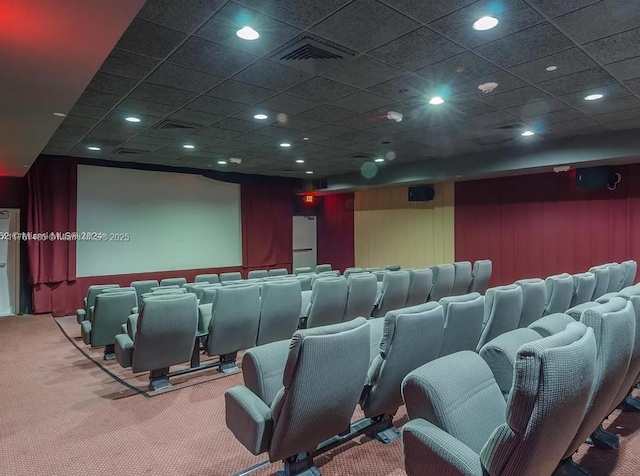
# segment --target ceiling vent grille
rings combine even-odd
[[[157,124],[152,128],[162,130],[190,130],[199,129],[206,126],[203,125],[191,123],[177,121],[171,120],[164,120]]]
[[[149,151],[140,150],[121,147],[116,149],[112,152],[113,154],[122,155],[143,155],[149,153]]]
[[[349,156],[348,159],[359,160],[367,160],[372,159],[375,157],[373,155],[369,154],[354,154],[356,155]]]
[[[307,35],[297,38],[284,45],[280,48],[270,55],[269,59],[290,67],[301,70],[310,74],[318,74],[327,70],[335,67],[340,63],[356,56],[356,52],[323,39]]]
[[[509,130],[520,129],[525,127],[523,123],[518,122],[516,123],[512,123],[495,126],[490,127],[490,129],[499,130]]]
[[[292,60],[311,60],[334,59],[343,59],[342,55],[327,50],[313,45],[314,44],[304,44],[298,48],[284,55],[280,59],[285,61]]]

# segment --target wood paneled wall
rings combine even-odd
[[[354,231],[355,235],[355,265],[362,267],[383,267],[390,264],[399,264],[403,267],[418,267],[443,263],[454,262],[454,183],[444,183],[435,185],[435,200],[428,202],[409,202],[407,187],[403,187],[369,190],[355,193]]]

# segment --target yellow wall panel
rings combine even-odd
[[[435,185],[435,200],[427,202],[409,202],[407,198],[407,187],[375,189],[355,193],[354,223],[355,227],[355,265],[362,267],[383,267],[390,264],[400,264],[403,268],[427,266],[454,261],[454,183],[443,183]]]

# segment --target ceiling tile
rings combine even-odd
[[[276,125],[270,125],[253,131],[254,134],[256,134],[272,138],[284,138],[293,136],[295,134],[295,130],[283,128]]]
[[[418,27],[418,23],[375,0],[356,0],[327,18],[312,28],[312,32],[353,49],[364,52],[388,42]]]
[[[495,72],[500,68],[488,62],[471,52],[465,52],[460,54],[418,70],[417,69],[416,73],[435,83],[452,85]]]
[[[619,83],[612,83],[605,86],[597,86],[584,90],[560,96],[559,99],[573,106],[579,107],[584,105],[586,95],[598,93],[604,95],[606,99],[602,99],[608,101],[615,98],[630,96],[629,90]]]
[[[117,48],[139,54],[160,59],[164,58],[176,48],[180,42],[187,37],[184,33],[153,23],[136,18],[132,22],[126,30],[116,45]]]
[[[430,27],[468,48],[474,48],[522,30],[542,21],[542,17],[537,13],[522,0],[512,0],[508,2],[496,2],[492,0],[480,0],[448,15],[430,24]],[[493,16],[499,19],[499,27],[484,31],[477,31],[472,28],[473,22],[484,16]]]
[[[100,69],[99,72],[107,73],[134,79],[141,79],[153,70],[159,63],[159,61],[125,51],[114,49],[105,60]]]
[[[332,105],[342,108],[362,113],[384,106],[393,102],[391,99],[386,98],[364,91],[361,91],[332,102]]]
[[[573,133],[580,130],[594,127],[601,126],[598,122],[590,118],[585,116],[584,118],[575,120],[577,119],[563,122],[559,122],[552,125],[552,130],[559,133]]]
[[[580,44],[586,43],[619,33],[640,26],[640,8],[638,8],[637,0],[604,0],[586,7],[559,17],[555,21],[572,39]]]
[[[203,93],[224,80],[224,77],[212,75],[203,72],[190,69],[168,63],[163,63],[147,78],[147,82],[197,93]]]
[[[86,128],[92,128],[98,123],[98,119],[80,116],[68,115],[64,119],[61,125],[70,126],[76,126]]]
[[[255,106],[282,112],[289,114],[296,114],[315,107],[320,104],[298,97],[285,94],[280,94],[271,98]]]
[[[241,3],[248,7],[266,14],[273,17],[291,24],[298,25],[302,28],[307,28],[316,23],[331,13],[349,2],[351,0],[306,0],[302,2],[299,0],[237,0]]]
[[[208,96],[201,96],[189,104],[189,108],[194,110],[226,116],[235,114],[246,107],[244,104]]]
[[[541,10],[546,15],[552,18],[562,15],[600,1],[601,0],[526,0],[529,4]]]
[[[350,111],[329,105],[323,105],[299,114],[300,116],[324,122],[335,122],[355,115],[355,113]]]
[[[149,146],[157,147],[161,147],[167,145],[172,139],[159,138],[147,135],[145,131],[134,138],[133,140],[137,143]]]
[[[506,109],[505,111],[523,118],[528,118],[542,115],[565,109],[569,106],[556,99],[547,99],[543,100],[537,101]]]
[[[120,101],[121,97],[115,95],[88,90],[85,90],[78,99],[76,103],[91,106],[103,108],[110,109],[116,105]]]
[[[484,104],[486,103],[474,100],[468,100],[464,101],[458,101],[449,103],[452,109],[458,113],[463,117],[469,117],[477,115],[484,114],[495,111],[494,105]],[[501,94],[509,94],[509,92]]]
[[[231,99],[237,102],[248,104],[254,104],[276,94],[276,92],[271,90],[233,80],[228,80],[217,86],[210,91],[206,93],[207,95],[224,99]]]
[[[151,116],[163,117],[171,113],[175,110],[175,107],[167,105],[155,103],[133,98],[125,98],[117,107],[116,109],[132,113],[136,113]]]
[[[184,129],[180,128],[172,129],[160,129],[152,128],[146,130],[145,133],[148,137],[154,137],[158,138],[169,139],[172,141],[183,138],[189,135],[193,132],[193,129]]]
[[[382,136],[381,134],[373,132],[366,130],[359,130],[346,133],[339,136],[339,139],[355,142],[369,142],[379,140]]]
[[[402,76],[369,88],[370,92],[400,101],[416,97],[421,97],[427,94],[431,88],[431,84],[426,79],[410,74],[406,74]]]
[[[524,87],[526,83],[505,71],[497,71],[460,84],[454,87],[455,92],[464,94],[476,98],[480,98],[486,95],[478,89],[479,85],[490,82],[494,82],[498,84],[498,87],[488,95],[495,94],[517,88]]]
[[[318,102],[329,102],[357,91],[356,88],[325,78],[316,76],[286,91],[289,94],[301,97]]]
[[[303,131],[315,128],[323,125],[323,123],[312,119],[299,116],[287,116],[282,120],[278,121],[278,126],[285,128],[292,129],[298,131]]]
[[[633,119],[631,120],[622,121],[608,124],[608,127],[614,130],[640,129],[640,119]]]
[[[624,83],[629,89],[635,93],[640,95],[640,78],[636,79],[630,80],[624,82]]]
[[[217,144],[224,141],[224,139],[216,137],[201,135],[199,131],[185,137],[185,139],[196,144],[201,148],[212,145]],[[236,132],[227,130],[226,132],[232,135],[237,134]],[[136,140],[142,136],[138,136],[137,135]],[[199,150],[198,154],[203,154]]]
[[[109,74],[98,72],[93,78],[87,87],[87,90],[89,90],[123,96],[127,94],[138,82],[137,80]]]
[[[92,129],[90,133],[87,137],[106,139],[119,140],[124,141],[129,139],[136,135],[144,129],[142,128],[130,127],[129,124],[124,124],[106,120],[99,123],[96,127]]]
[[[609,96],[605,99],[597,101],[584,101],[576,107],[585,113],[599,120],[599,115],[608,114],[622,114],[623,111],[640,107],[640,98],[630,95],[611,98]],[[612,122],[611,119],[605,122]]]
[[[178,107],[183,105],[197,97],[196,93],[186,91],[168,87],[145,82],[143,82],[134,90],[129,95],[130,98],[141,99],[146,101]]]
[[[546,128],[552,124],[573,120],[581,120],[586,118],[586,115],[574,109],[563,109],[534,117],[527,119],[538,126]]]
[[[640,27],[632,30],[589,43],[584,45],[585,51],[594,57],[595,60],[604,65],[621,61],[640,56]],[[640,10],[640,5],[635,7]]]
[[[369,52],[369,55],[383,62],[408,71],[412,71],[429,65],[458,54],[465,50],[461,47],[446,39],[425,27],[422,27],[390,42]]]
[[[130,112],[117,109],[113,109],[105,118],[105,120],[116,122],[122,124],[126,124],[128,127],[139,130],[143,129],[158,122],[158,116],[154,116],[139,114],[134,115],[141,120],[139,123],[132,123],[124,120],[132,114]]]
[[[257,59],[254,55],[213,43],[203,39],[191,37],[174,53],[169,57],[168,61],[196,70],[222,76],[229,76],[237,72]]]
[[[593,68],[591,69],[538,83],[538,86],[551,94],[556,96],[590,89],[596,87],[603,86],[615,82],[615,80],[608,72],[601,68]]]
[[[169,119],[200,125],[207,126],[222,120],[224,116],[194,110],[187,108],[182,108],[169,116]]]
[[[525,86],[525,87],[505,92],[487,95],[481,99],[484,103],[503,109],[545,99],[551,99],[549,95],[538,89],[532,86]]]
[[[220,10],[197,32],[197,36],[201,37],[213,42],[260,56],[266,55],[302,32],[301,30],[234,3],[230,1]],[[235,34],[238,30],[248,24],[260,34],[259,41],[247,41],[240,38]]]
[[[636,100],[634,104],[637,107],[624,110],[595,115],[594,119],[604,123],[615,123],[625,121],[636,120],[640,119],[640,109],[639,104],[640,100]]]
[[[90,128],[88,127],[81,127],[61,124],[56,130],[53,136],[53,140],[62,141],[71,141],[76,142],[80,140],[85,135],[89,132]]]
[[[323,76],[359,88],[366,88],[402,75],[403,71],[387,65],[367,56],[361,56],[342,64],[338,67],[323,73]]]
[[[499,65],[506,68],[522,63],[529,62],[573,46],[570,40],[548,23],[542,23],[535,26],[476,48],[476,52]]]
[[[333,137],[345,134],[353,131],[354,130],[344,126],[340,126],[335,124],[327,124],[322,126],[321,126],[312,130],[312,133],[322,135],[328,137]]]
[[[619,80],[623,81],[640,77],[640,56],[632,58],[622,61],[606,65],[606,69]]]
[[[390,6],[399,10],[409,16],[423,23],[429,23],[454,11],[464,7],[472,3],[477,0],[431,0],[427,1],[421,0],[381,0]]]
[[[258,145],[263,144],[269,141],[270,139],[269,137],[251,133],[245,133],[233,139],[242,144],[247,144]]]
[[[231,117],[228,117],[215,124],[215,126],[220,128],[233,130],[242,133],[251,131],[260,127],[260,125],[250,121],[247,121]]]
[[[484,127],[496,125],[506,123],[510,123],[518,120],[519,119],[515,116],[507,113],[503,111],[497,111],[489,113],[480,115],[467,118],[468,122],[474,125]]]
[[[185,32],[191,32],[215,11],[227,1],[225,0],[147,0],[137,16],[143,19]]]
[[[290,88],[299,83],[311,78],[311,75],[296,69],[290,68],[268,60],[262,59],[245,69],[234,77],[236,80],[255,85],[280,91]]]
[[[555,53],[533,61],[515,66],[510,68],[509,71],[521,78],[527,81],[535,83],[548,80],[582,71],[596,67],[597,65],[593,60],[578,48],[571,48],[561,52]],[[546,71],[546,67],[554,65],[558,68],[553,71]]]

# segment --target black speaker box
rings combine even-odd
[[[408,202],[420,202],[429,201],[433,200],[435,196],[435,192],[434,188],[430,185],[423,185],[419,186],[413,186],[408,188]]]
[[[614,168],[610,166],[599,166],[595,167],[580,168],[576,169],[576,174],[575,185],[577,189],[597,189],[606,188],[611,185],[614,185],[616,181],[615,172]]]

